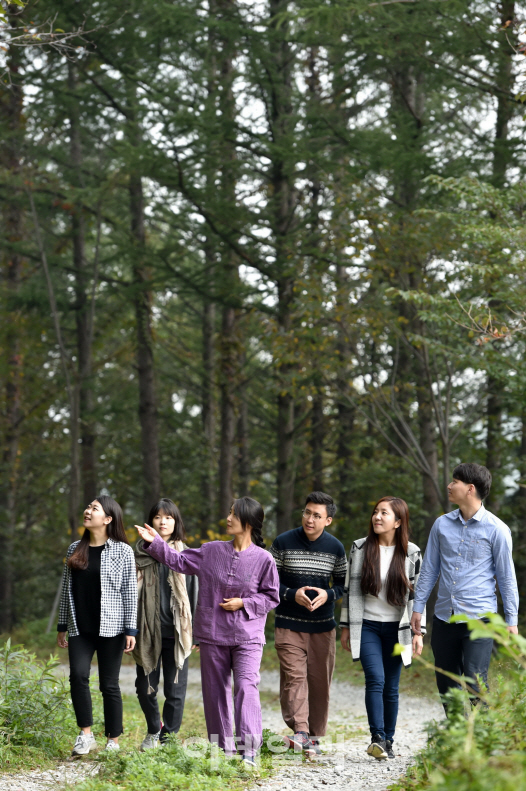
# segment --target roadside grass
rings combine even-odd
[[[227,759],[218,751],[211,754],[206,738],[206,728],[202,706],[191,699],[186,700],[182,729],[177,736],[172,737],[167,746],[141,753],[137,750],[146,732],[144,717],[136,697],[132,695],[123,695],[124,723],[124,734],[120,739],[121,751],[117,754],[108,754],[100,750],[95,760],[101,766],[98,774],[77,785],[78,791],[163,791],[170,789],[198,791],[214,791],[226,788],[234,790],[244,788],[253,781],[254,774],[245,768],[240,759]],[[272,754],[263,750],[259,772],[254,776],[266,778],[272,774]],[[104,741],[100,707],[93,729],[102,748]]]

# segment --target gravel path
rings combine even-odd
[[[300,755],[291,759],[281,758],[278,753],[275,758],[276,774],[270,779],[256,780],[256,786],[263,791],[312,791],[332,786],[339,791],[381,791],[406,771],[414,754],[426,744],[425,723],[443,717],[443,711],[438,702],[426,699],[401,696],[395,748],[396,759],[389,761],[378,761],[366,755],[366,748],[369,742],[363,688],[335,681],[332,686],[328,736],[325,756],[304,764]],[[37,770],[11,775],[0,775],[0,791],[58,791],[81,781],[98,770],[96,765],[84,761],[76,763],[60,764],[55,769],[42,772]],[[278,700],[279,674],[274,671],[263,671],[260,685],[263,701],[263,727],[281,735],[288,732],[281,717]],[[199,670],[191,668],[189,672],[187,700],[193,704],[202,705]],[[122,666],[120,682],[123,693],[134,694],[135,667]]]

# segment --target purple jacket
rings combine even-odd
[[[274,560],[269,552],[253,544],[241,552],[234,550],[233,541],[215,541],[203,544],[200,548],[187,549],[180,553],[176,552],[157,535],[151,544],[144,543],[144,549],[158,561],[183,574],[196,574],[199,579],[199,596],[193,624],[193,636],[195,641],[223,645],[238,645],[244,643],[265,644],[264,630],[267,613],[279,604],[279,578]],[[243,608],[234,612],[223,610],[219,605],[224,598],[240,597],[243,601]]]

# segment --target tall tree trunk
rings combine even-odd
[[[432,526],[437,517],[442,510],[442,503],[436,486],[439,481],[438,458],[435,419],[424,370],[422,373],[422,385],[417,388],[419,433],[421,449],[429,467],[429,472],[422,475],[422,488],[423,498],[425,541],[426,541]]]
[[[323,392],[321,387],[317,387],[312,401],[311,424],[311,447],[312,469],[312,486],[314,491],[323,491],[323,450],[325,434],[325,425],[323,409]]]
[[[307,165],[307,173],[310,184],[310,200],[309,223],[306,254],[310,260],[310,269],[313,282],[311,288],[321,294],[323,290],[322,274],[324,269],[320,264],[320,204],[322,189],[316,156],[319,152],[320,143],[317,123],[322,111],[320,96],[321,89],[318,68],[318,48],[312,47],[309,52],[307,64],[308,107],[307,112],[309,124],[313,131],[312,139],[309,146],[311,157]],[[319,491],[323,490],[323,453],[325,436],[324,403],[323,383],[315,360],[313,360],[316,371],[314,378],[311,414],[311,431],[310,438],[311,450],[312,484],[314,490]],[[314,317],[319,321],[318,314]]]
[[[236,406],[235,395],[237,375],[236,323],[236,312],[234,307],[228,304],[223,306],[222,313],[222,318],[220,352],[220,393],[221,401],[220,414],[221,418],[219,472],[219,519],[225,520],[230,510],[233,499],[233,481],[236,426]],[[226,281],[231,282],[232,272],[228,272]]]
[[[247,386],[246,380],[239,385],[239,412],[237,428],[238,442],[238,490],[239,496],[249,495],[250,491],[250,464],[249,441],[249,418]],[[242,375],[246,357],[243,352],[240,361],[240,372]]]
[[[236,391],[239,379],[239,349],[240,343],[238,327],[239,317],[236,306],[239,292],[239,272],[235,253],[230,245],[224,245],[221,256],[221,275],[219,292],[222,304],[219,383],[220,387],[221,415],[219,473],[219,519],[225,520],[231,508],[234,492],[235,447],[236,439]],[[233,66],[234,52],[231,39],[221,27],[219,62],[219,79],[218,92],[220,119],[220,178],[222,223],[226,234],[233,236],[236,221],[236,126],[236,109],[233,88],[235,73]],[[235,7],[234,0],[217,0],[216,5],[219,17],[224,24],[229,22]]]
[[[507,169],[513,160],[508,141],[509,125],[514,109],[514,103],[510,99],[514,84],[513,65],[514,52],[509,40],[510,35],[513,35],[513,24],[515,17],[515,1],[505,0],[499,4],[500,22],[500,30],[498,34],[498,54],[496,82],[498,88],[497,97],[497,109],[492,166],[492,179],[494,186],[502,190],[505,186]],[[502,485],[501,476],[503,448],[502,426],[504,405],[502,380],[489,372],[487,379],[487,398],[486,421],[487,432],[486,447],[486,466],[493,476],[493,484],[485,505],[494,510],[498,510],[502,495]],[[500,304],[492,295],[494,288],[490,275],[487,284],[490,309],[498,309]]]
[[[215,440],[215,348],[215,305],[210,299],[206,298],[203,307],[202,344],[202,363],[203,367],[202,382],[202,424],[204,441],[203,445],[202,496],[201,538],[205,540],[208,536],[208,531],[213,529],[215,516],[214,448]],[[206,259],[213,265],[209,257]]]
[[[216,493],[215,446],[216,424],[216,349],[216,317],[215,288],[218,269],[217,241],[212,231],[207,226],[204,248],[206,271],[207,293],[203,300],[202,341],[202,388],[203,464],[201,474],[201,484],[202,500],[200,534],[202,540],[207,540],[209,531],[213,531],[216,523]],[[217,32],[215,23],[216,9],[215,0],[209,0],[209,21],[207,64],[208,73],[207,94],[207,127],[211,132],[211,138],[207,150],[208,161],[205,163],[207,184],[207,203],[211,204],[216,188],[218,167],[217,162],[217,137],[214,132],[217,121]]]
[[[421,133],[424,122],[425,96],[422,77],[413,67],[401,62],[392,72],[391,77],[393,101],[393,118],[398,128],[397,137],[405,143],[404,162],[411,161],[412,166],[397,172],[395,189],[399,204],[403,207],[400,219],[401,235],[417,221],[412,214],[418,206],[419,186],[423,175],[419,166],[422,146]],[[402,344],[401,353],[404,380],[408,375],[414,379],[418,406],[418,422],[420,450],[425,460],[427,470],[422,472],[422,501],[424,516],[424,540],[426,540],[430,529],[442,507],[438,463],[437,435],[431,395],[423,356],[417,345],[410,360],[408,356],[409,345]],[[422,289],[424,281],[424,264],[420,259],[419,250],[405,250],[404,260],[400,262],[402,276],[411,289]],[[413,308],[401,303],[401,313],[408,321],[411,332],[424,336],[424,326]],[[407,413],[404,418],[409,421]]]
[[[337,372],[337,465],[339,484],[338,513],[339,511],[338,526],[349,527],[352,513],[354,469],[353,460],[353,443],[354,425],[356,409],[353,404],[353,396],[351,354],[351,345],[346,317],[349,307],[349,289],[348,274],[344,266],[338,265],[336,271],[337,292],[336,296],[337,310],[337,357],[338,361]]]
[[[75,197],[75,207],[72,214],[73,266],[75,278],[75,312],[77,336],[77,351],[79,430],[81,443],[81,473],[84,505],[96,498],[97,490],[96,459],[95,452],[95,434],[93,418],[92,347],[93,329],[93,310],[88,294],[90,278],[86,258],[85,229],[85,220],[82,205],[78,193]],[[72,182],[74,188],[77,193],[83,188],[83,161],[79,109],[79,100],[77,95],[77,68],[73,60],[68,60],[69,115],[70,125],[70,147]]]
[[[291,239],[293,235],[293,222],[296,197],[293,180],[294,164],[290,155],[293,130],[292,85],[293,56],[288,39],[288,26],[284,19],[289,5],[288,0],[269,0],[271,43],[274,57],[273,64],[270,121],[273,144],[270,168],[272,226],[275,248],[275,259],[278,300],[278,331],[282,347],[286,349],[292,328],[292,313],[294,301],[294,262],[296,257]],[[277,369],[278,406],[277,430],[278,459],[277,470],[277,502],[276,513],[278,534],[293,528],[292,522],[294,503],[295,464],[294,448],[295,406],[291,383],[293,364],[287,359]]]
[[[134,292],[136,323],[136,356],[139,390],[139,416],[141,431],[141,448],[143,472],[143,507],[145,518],[152,505],[160,498],[161,488],[160,458],[158,436],[158,427],[154,363],[152,323],[152,295],[150,274],[147,263],[144,198],[142,178],[134,161],[130,167],[128,186],[130,204],[131,232],[133,247]],[[128,85],[128,135],[135,157],[141,141],[140,129],[136,117],[137,101],[134,88]]]
[[[19,445],[20,406],[22,367],[19,314],[13,308],[12,303],[19,289],[22,261],[17,248],[24,235],[24,222],[20,193],[16,187],[10,191],[10,200],[3,203],[2,218],[2,236],[6,243],[2,247],[2,275],[5,305],[10,312],[9,320],[5,322],[5,331],[2,345],[6,364],[6,376],[4,384],[5,413],[3,423],[3,440],[2,467],[0,481],[0,555],[2,559],[2,568],[0,572],[0,632],[9,631],[13,624],[14,609],[13,602],[13,537],[16,526],[17,460]],[[10,52],[7,65],[10,75],[11,84],[0,84],[0,125],[3,141],[0,150],[0,162],[5,174],[16,183],[20,177],[21,166],[19,149],[24,133],[24,125],[22,115],[23,95],[19,74],[21,52],[15,46]],[[11,24],[16,27],[16,20]]]

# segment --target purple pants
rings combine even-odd
[[[259,673],[263,648],[262,644],[244,644],[233,646],[225,646],[200,642],[202,690],[205,716],[209,740],[215,742],[229,755],[236,754],[236,740],[241,751],[248,756],[254,756],[262,742],[262,719],[258,685],[260,681]],[[234,741],[232,722],[232,699],[231,676],[232,670],[234,678],[234,713],[236,737]]]

